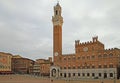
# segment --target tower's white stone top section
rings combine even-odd
[[[63,16],[62,18],[61,13],[62,9],[59,3],[57,3],[55,7],[54,5],[54,16],[52,16],[52,21],[54,26],[58,25],[62,26],[63,22]]]

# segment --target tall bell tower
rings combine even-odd
[[[52,16],[53,28],[53,55],[55,60],[55,57],[63,55],[62,54],[62,29],[63,21],[63,17],[61,16],[61,12],[62,10],[60,5],[59,2],[55,5],[57,6],[54,6],[54,16]]]

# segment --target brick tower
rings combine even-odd
[[[54,5],[54,16],[52,16],[53,28],[53,51],[54,61],[55,63],[58,59],[57,60],[58,56],[61,56],[62,54],[62,31],[63,17],[61,15],[61,7],[58,2],[55,7]]]

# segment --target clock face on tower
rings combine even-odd
[[[53,55],[58,56],[58,52],[54,52],[56,53]]]

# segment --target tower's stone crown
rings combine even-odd
[[[58,2],[56,6],[54,6],[54,16],[52,16],[52,21],[54,26],[58,25],[62,26],[63,22],[63,16],[62,18],[61,13],[62,9],[59,3]]]

